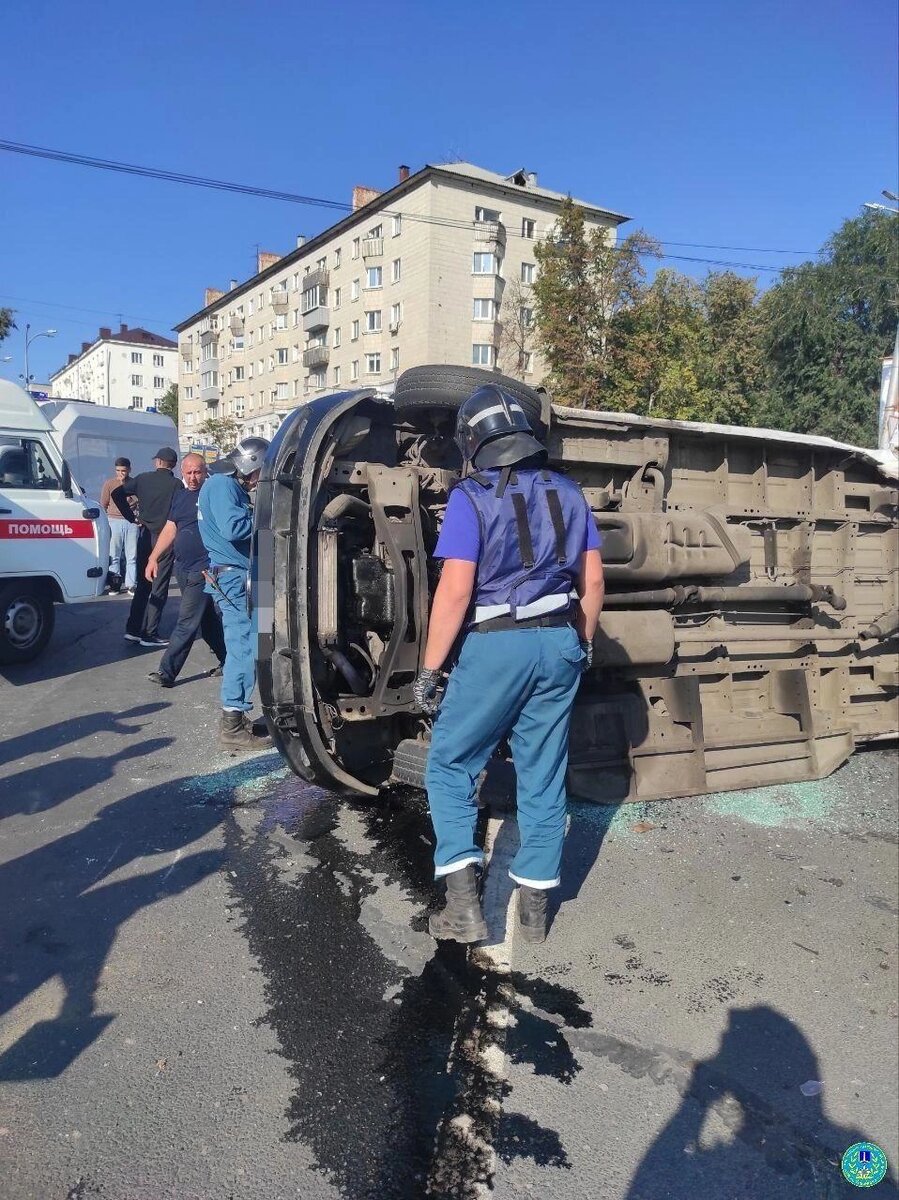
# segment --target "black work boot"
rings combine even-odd
[[[220,745],[224,748],[233,752],[254,752],[271,747],[272,743],[271,739],[254,735],[251,728],[247,728],[244,718],[245,714],[240,711],[223,710],[220,731]]]
[[[429,931],[434,938],[440,940],[453,940],[463,943],[472,943],[485,939],[488,933],[477,891],[477,882],[474,864],[469,864],[463,868],[452,872],[445,876],[446,890],[446,902],[444,908],[429,918]]]
[[[263,718],[252,719],[248,713],[244,713],[243,716],[244,727],[252,732],[258,741],[262,742],[266,745],[271,746],[273,742],[269,735],[267,726]]]
[[[545,941],[547,932],[547,893],[545,889],[532,888],[525,885],[518,885],[518,912],[520,929],[524,940],[531,943],[541,943]]]

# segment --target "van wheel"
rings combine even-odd
[[[548,433],[550,413],[548,399],[524,383],[494,371],[478,368],[454,365],[434,364],[409,368],[400,375],[396,382],[393,399],[397,413],[409,414],[434,408],[456,412],[478,386],[490,383],[500,386],[519,401],[535,434],[543,441]]]
[[[0,585],[0,664],[13,664],[31,661],[41,653],[49,641],[55,624],[55,613],[53,603],[46,591],[40,584],[27,580]]]

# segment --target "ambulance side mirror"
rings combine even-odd
[[[67,498],[73,498],[73,485],[71,473],[68,463],[63,460],[61,483],[63,492]]]

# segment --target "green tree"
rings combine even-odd
[[[179,411],[178,407],[179,401],[178,387],[177,383],[172,383],[157,405],[157,411],[161,414],[169,417],[174,421],[177,427],[179,416]]]
[[[826,245],[820,261],[785,270],[782,280],[763,296],[760,307],[762,353],[765,360],[765,397],[756,422],[796,432],[818,434],[865,445],[876,445],[877,398],[882,358],[890,354],[895,335],[899,294],[899,217],[870,210],[845,222]]]
[[[14,318],[14,310],[4,307],[0,307],[0,343],[8,336],[12,329],[17,328]]]
[[[607,230],[586,228],[584,211],[568,197],[562,204],[553,235],[534,248],[539,270],[533,289],[538,344],[549,367],[548,383],[556,401],[578,407],[628,408],[630,395],[617,387],[625,366],[622,360],[627,351],[622,339],[622,313],[633,307],[641,297],[646,276],[640,255],[658,252],[658,245],[639,230],[619,243],[610,242]]]
[[[220,418],[209,418],[198,427],[198,432],[221,450],[226,451],[233,449],[239,439],[240,428],[238,423],[233,417],[222,417]]]
[[[760,336],[761,325],[756,280],[738,276],[732,272],[712,272],[707,275],[702,285],[705,328],[703,361],[701,377],[707,398],[704,420],[736,425],[749,424],[759,407],[763,382],[763,363]]]

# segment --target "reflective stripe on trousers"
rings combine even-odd
[[[477,779],[500,741],[508,734],[517,775],[517,813],[521,844],[509,871],[514,880],[547,889],[558,884],[567,813],[565,782],[571,712],[586,659],[576,631],[570,626],[468,634],[435,722],[426,775],[428,798],[436,836],[435,873],[439,877],[483,858],[474,838],[477,810],[475,796]]]

